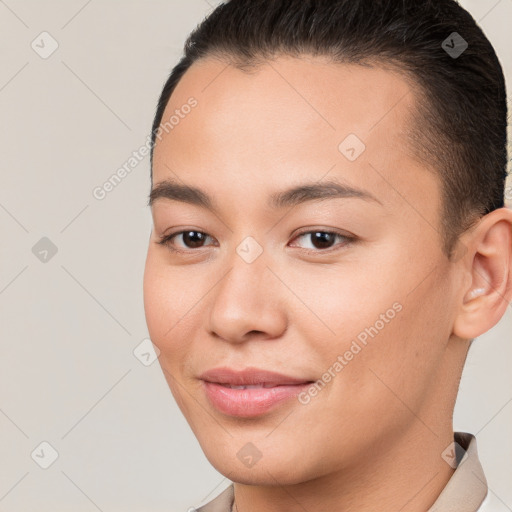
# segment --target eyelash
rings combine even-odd
[[[339,250],[355,242],[357,238],[355,236],[351,236],[334,231],[323,230],[319,229],[314,229],[298,233],[293,240],[302,236],[317,233],[327,234],[337,236],[345,241],[341,244],[325,249],[303,249],[306,253],[315,254],[325,254]],[[199,233],[211,238],[209,234],[196,230],[191,229],[189,230],[183,230],[168,234],[160,238],[157,244],[165,246],[174,253],[189,254],[199,251],[205,247],[184,249],[178,249],[170,243],[174,237],[186,233]]]

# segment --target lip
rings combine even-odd
[[[275,408],[291,398],[297,395],[307,387],[311,385],[314,381],[294,377],[271,371],[255,368],[247,368],[243,370],[237,370],[224,367],[209,370],[198,376],[203,382],[203,388],[207,397],[212,405],[222,413],[232,416],[248,418],[259,416]],[[255,388],[243,389],[235,389],[228,386],[260,386]]]
[[[239,385],[248,385],[267,384],[275,386],[303,384],[311,381],[307,379],[291,377],[280,373],[251,367],[240,370],[236,370],[226,367],[220,367],[208,370],[199,376],[201,380],[220,384]]]

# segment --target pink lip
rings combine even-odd
[[[279,373],[253,368],[238,371],[223,367],[206,371],[199,377],[203,382],[205,392],[211,404],[221,412],[228,415],[248,418],[257,416],[269,411],[279,404],[292,397],[296,396],[305,388],[310,385],[313,381],[287,376]],[[232,389],[229,385],[237,386],[252,385],[261,385],[262,387],[247,389]]]

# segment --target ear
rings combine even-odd
[[[500,208],[485,215],[467,235],[462,242],[468,250],[464,256],[457,264],[461,265],[465,274],[464,279],[464,287],[461,291],[461,299],[458,312],[454,321],[453,334],[464,339],[473,339],[486,332],[499,322],[512,300],[512,211],[508,208]]]

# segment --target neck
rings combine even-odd
[[[309,481],[290,485],[281,485],[276,481],[275,485],[250,485],[234,483],[235,506],[233,508],[235,512],[254,512],[264,510],[268,512],[291,512],[299,510],[336,510],[342,512],[373,512],[377,509],[381,512],[425,512],[432,506],[446,485],[454,470],[442,459],[441,454],[453,440],[453,432],[451,424],[446,426],[442,432],[438,430],[435,434],[429,430],[419,421],[415,421],[408,433],[401,432],[396,434],[395,439],[386,438],[386,442],[376,449],[372,447],[370,455],[361,457],[359,461],[340,470]]]

